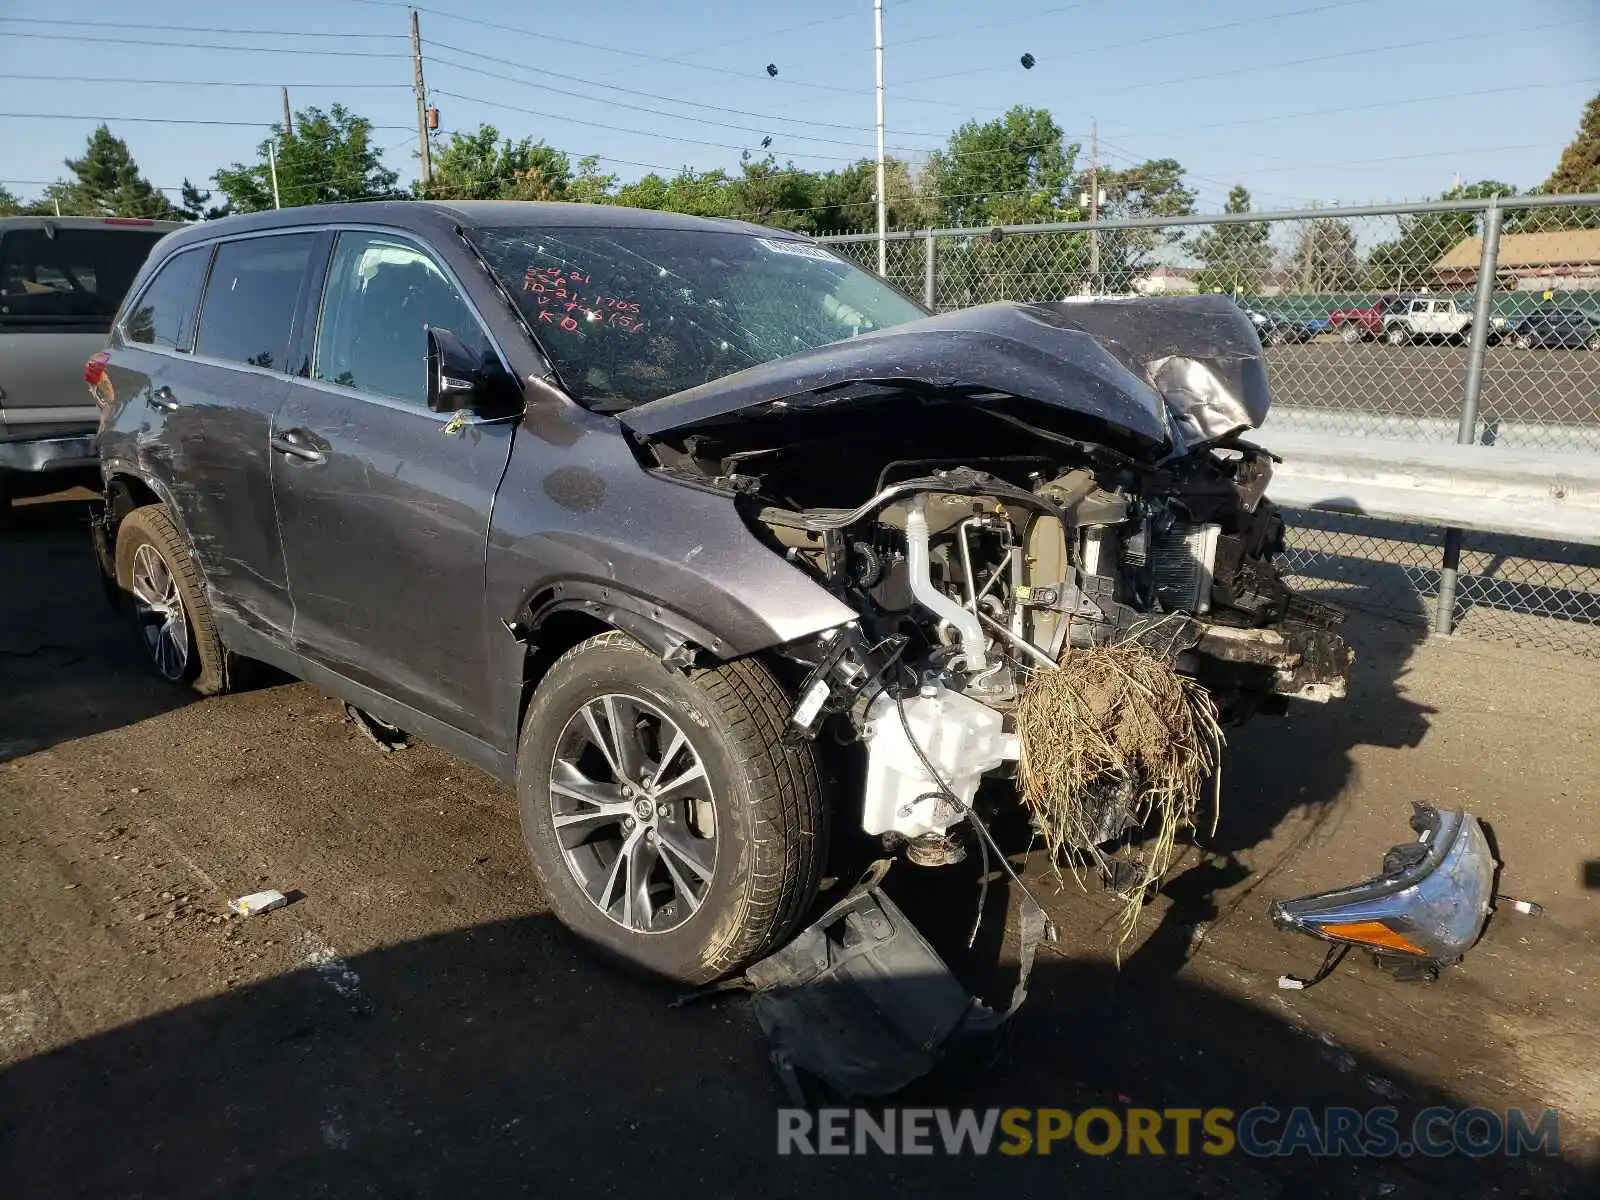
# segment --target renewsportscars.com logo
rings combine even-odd
[[[1225,1108],[1087,1108],[1076,1112],[1060,1108],[956,1109],[947,1108],[778,1110],[777,1150],[780,1155],[1018,1155],[1065,1153],[1093,1155],[1315,1157],[1556,1156],[1559,1152],[1559,1114],[1547,1108],[1531,1120],[1521,1109],[1429,1107],[1405,1122],[1394,1106],[1277,1109],[1261,1105],[1241,1111]]]

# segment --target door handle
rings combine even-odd
[[[310,463],[320,463],[326,460],[325,452],[309,442],[307,434],[300,430],[292,430],[279,434],[275,434],[269,439],[272,448],[288,456]]]
[[[165,412],[172,412],[177,410],[180,406],[169,386],[163,385],[146,394],[147,405]]]

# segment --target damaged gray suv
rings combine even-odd
[[[1332,612],[1293,595],[1273,565],[1284,527],[1265,495],[1273,460],[1243,438],[1268,409],[1260,341],[1227,299],[987,306],[936,315],[805,237],[742,224],[610,207],[491,203],[361,203],[233,217],[173,232],[153,251],[96,362],[104,504],[94,526],[99,559],[157,672],[209,695],[227,690],[246,661],[262,660],[484,768],[516,789],[528,848],[556,915],[585,937],[659,973],[693,983],[722,976],[780,945],[816,899],[831,825],[845,823],[926,865],[959,858],[978,810],[1017,773],[1016,699],[1030,669],[1158,627],[1175,671],[1204,685],[1226,719],[1342,695],[1348,658]]]

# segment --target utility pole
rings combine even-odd
[[[1098,150],[1097,119],[1092,117],[1091,124],[1090,215],[1091,225],[1096,227],[1098,222],[1100,190],[1098,186]],[[1098,295],[1100,291],[1100,260],[1098,232],[1097,228],[1092,228],[1090,236],[1090,266],[1092,294]]]
[[[283,115],[283,130],[286,137],[293,137],[293,125],[287,86],[281,88]]]
[[[276,164],[275,147],[273,141],[269,138],[268,142],[269,168],[275,209],[281,208]]]
[[[417,108],[421,180],[425,186],[431,183],[431,151],[428,135],[427,122],[428,118],[418,13],[413,9],[410,13],[410,34],[414,73],[414,86]]]
[[[883,0],[874,0],[876,91],[876,136],[877,150],[876,173],[877,229],[877,272],[881,278],[886,275],[886,242],[887,220],[886,192],[883,39]]]

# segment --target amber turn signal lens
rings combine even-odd
[[[1378,920],[1322,925],[1319,930],[1325,935],[1356,943],[1418,955],[1426,957],[1426,951]]]

